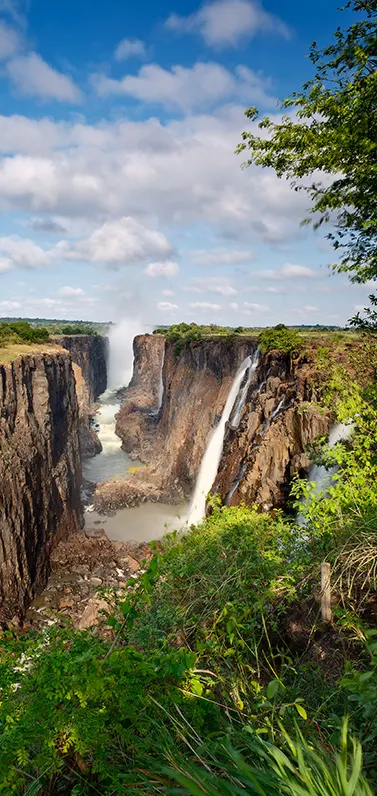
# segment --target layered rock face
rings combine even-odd
[[[291,363],[290,358],[275,351],[261,358],[259,367],[250,386],[238,427],[234,429],[229,423],[225,437],[222,457],[212,492],[219,494],[226,505],[238,505],[241,501],[249,505],[255,504],[265,511],[284,506],[288,496],[292,478],[295,473],[307,474],[311,464],[308,454],[308,445],[320,436],[327,436],[333,421],[331,411],[325,411],[318,405],[319,397],[318,381],[313,378],[316,372],[310,359]]]
[[[78,365],[81,369],[82,374],[89,391],[89,399],[91,403],[95,402],[99,396],[106,390],[107,384],[108,338],[97,335],[57,335],[53,338],[58,344],[70,352],[72,361]]]
[[[79,443],[79,417],[74,375],[70,356],[63,351],[41,351],[26,354],[8,364],[0,364],[0,624],[6,625],[13,617],[22,615],[29,602],[46,584],[49,572],[50,553],[56,542],[79,530],[82,524],[82,512],[80,496],[81,470]]]
[[[122,439],[125,450],[147,464],[147,469],[122,482],[118,481],[99,487],[94,500],[99,510],[137,504],[142,500],[160,500],[175,502],[192,494],[201,463],[211,432],[221,415],[236,371],[246,357],[254,354],[257,348],[257,338],[213,338],[191,343],[176,357],[172,343],[166,343],[164,352],[161,338],[153,336],[142,336],[135,339],[135,364],[134,377],[118,417],[117,432]],[[310,357],[292,364],[289,357],[276,352],[260,357],[258,366],[250,382],[240,417],[231,416],[225,434],[223,452],[217,476],[212,490],[220,495],[224,503],[236,505],[243,501],[249,505],[256,503],[264,510],[283,506],[287,498],[293,474],[309,471],[308,445],[318,437],[327,435],[333,420],[330,411],[324,411],[319,405],[318,383]],[[158,394],[162,366],[163,398],[158,412]]]
[[[189,496],[193,490],[209,435],[224,407],[232,381],[239,366],[246,357],[255,351],[257,343],[255,338],[242,338],[231,340],[224,338],[210,339],[191,343],[176,357],[173,344],[157,336],[137,336],[134,346],[135,360],[133,378],[118,416],[117,431],[127,452],[147,464],[147,469],[121,482],[116,481],[98,488],[94,500],[95,504],[101,511],[107,504],[113,508],[135,504],[146,499],[173,502]],[[162,387],[161,391],[161,366],[162,370]]]
[[[101,452],[102,447],[97,435],[91,425],[91,418],[95,411],[92,405],[107,388],[108,339],[101,336],[87,335],[57,335],[53,339],[61,346],[70,352],[76,381],[76,389],[78,401],[80,418],[80,426],[79,431],[81,452],[83,457],[91,457]]]
[[[151,437],[158,421],[161,407],[164,387],[163,382],[163,367],[165,352],[165,337],[161,335],[140,335],[135,337],[133,345],[134,359],[133,374],[130,384],[124,392],[124,399],[117,417],[116,433],[121,437],[124,450],[130,454],[131,458],[139,458],[143,461],[149,460],[151,453]]]

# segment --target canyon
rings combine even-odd
[[[83,430],[89,429],[89,416],[93,410],[92,403],[106,384],[106,341],[102,338],[78,336],[74,338],[60,338],[45,346],[25,347],[8,355],[6,348],[4,359],[0,361],[0,626],[22,616],[33,597],[43,589],[49,576],[51,555],[58,542],[79,531],[83,525],[83,510],[80,491],[82,481],[80,444],[83,440]]]
[[[175,354],[174,343],[165,340],[159,335],[142,335],[134,339],[134,373],[129,388],[124,391],[122,404],[117,417],[116,431],[122,440],[123,449],[133,458],[141,460],[148,467],[122,482],[116,479],[111,483],[100,484],[93,501],[99,511],[114,510],[150,501],[177,503],[192,495],[205,451],[212,431],[219,422],[234,378],[242,362],[256,354],[258,343],[257,337],[209,338],[187,344],[180,353]],[[296,361],[278,351],[260,355],[251,375],[246,372],[240,387],[243,399],[226,424],[222,453],[211,491],[228,505],[257,503],[264,511],[284,507],[292,478],[297,473],[303,476],[311,469],[307,446],[319,436],[327,436],[333,421],[332,413],[319,405],[321,392],[313,360],[314,350]]]
[[[110,394],[111,418],[126,461],[136,460],[145,466],[92,484],[94,516],[85,511],[86,540],[102,538],[105,530],[93,526],[105,525],[109,515],[117,515],[126,532],[111,538],[131,539],[127,527],[131,520],[138,545],[165,532],[162,517],[170,505],[185,503],[184,515],[174,528],[200,521],[206,510],[206,495],[209,490],[225,505],[256,504],[262,512],[286,507],[293,475],[306,476],[312,464],[307,449],[318,437],[327,437],[334,421],[333,413],[321,405],[321,380],[315,364],[315,345],[295,359],[278,351],[259,352],[257,336],[219,336],[188,342],[178,349],[175,343],[161,334],[137,335],[133,343],[133,374],[129,385]],[[87,565],[87,575],[81,578],[80,537],[83,533],[82,460],[97,455],[102,447],[92,424],[99,396],[106,391],[109,350],[106,338],[84,335],[56,337],[50,345],[22,354],[0,365],[0,480],[0,623],[7,624],[23,614],[32,600],[46,585],[58,543],[77,537],[78,579],[89,598],[88,580],[103,582],[105,576],[98,557]],[[140,514],[131,514],[145,503],[150,527],[144,537]],[[198,512],[188,511],[188,502],[204,483]],[[85,542],[86,548],[94,550],[101,542]],[[217,438],[214,460],[210,449],[216,434]],[[127,560],[127,548],[121,547],[122,560]],[[108,585],[117,583],[113,570]],[[156,520],[161,513],[161,529]]]

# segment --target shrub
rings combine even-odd
[[[299,348],[302,342],[297,331],[292,328],[288,328],[283,324],[278,324],[277,326],[264,330],[260,333],[258,338],[259,346],[262,352],[266,353],[272,350],[277,350],[286,354],[291,354]]]

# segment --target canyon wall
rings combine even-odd
[[[21,616],[31,600],[46,584],[49,572],[50,553],[56,542],[79,530],[82,524],[82,512],[80,496],[81,470],[79,443],[79,417],[74,374],[70,357],[64,350],[36,347],[32,352],[21,355],[13,361],[0,363],[0,625],[6,625],[14,617]]]
[[[118,416],[116,431],[122,439],[124,449],[133,457],[145,462],[147,469],[125,480],[99,486],[94,497],[97,509],[112,508],[134,505],[142,500],[159,500],[175,502],[191,495],[210,433],[221,414],[234,376],[241,362],[257,348],[256,338],[216,338],[189,343],[176,357],[173,343],[165,342],[161,335],[143,335],[136,338],[134,344],[134,374]]]
[[[311,464],[307,448],[319,436],[327,436],[333,421],[332,413],[320,406],[320,381],[310,353],[296,361],[291,361],[289,356],[275,351],[261,357],[259,365],[249,389],[239,423],[235,430],[229,422],[224,440],[223,452],[212,492],[221,496],[222,502],[228,505],[239,505],[242,501],[248,505],[256,504],[266,511],[284,506],[288,497],[292,478],[297,473],[304,475],[309,471]]]
[[[96,507],[101,510],[136,504],[144,499],[177,502],[192,494],[209,437],[223,410],[236,371],[246,357],[255,353],[257,346],[257,337],[208,338],[189,344],[176,356],[172,342],[164,345],[160,336],[139,336],[134,343],[135,362],[134,376],[118,416],[117,432],[122,439],[124,448],[132,457],[141,459],[147,466],[145,471],[136,473],[132,478],[99,486],[95,498]],[[212,491],[220,495],[223,502],[232,505],[257,503],[264,511],[285,505],[294,473],[306,473],[309,469],[308,445],[318,437],[327,435],[333,420],[331,413],[319,406],[320,392],[317,373],[310,353],[296,362],[277,351],[261,356],[247,391],[243,408],[235,429],[232,415],[227,426],[222,457]],[[162,404],[156,412],[161,374],[163,383]]]
[[[57,335],[52,339],[61,346],[70,352],[72,361],[80,367],[82,374],[89,391],[89,399],[91,403],[95,402],[100,395],[106,390],[107,384],[108,339],[99,335]]]
[[[102,447],[97,435],[91,425],[91,418],[95,411],[93,404],[106,389],[107,384],[108,339],[98,335],[56,335],[52,339],[59,345],[68,350],[71,356],[76,382],[76,389],[78,401],[80,418],[79,433],[81,453],[83,457],[91,457],[101,452]]]

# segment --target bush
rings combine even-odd
[[[262,353],[266,353],[272,350],[277,350],[286,354],[291,354],[297,350],[303,342],[300,338],[298,332],[294,329],[288,328],[283,324],[278,324],[277,326],[264,330],[259,334],[258,341]]]
[[[27,343],[41,343],[49,340],[49,334],[47,329],[43,327],[34,327],[25,321],[16,321],[9,323],[0,323],[0,345],[5,345],[22,342]]]

